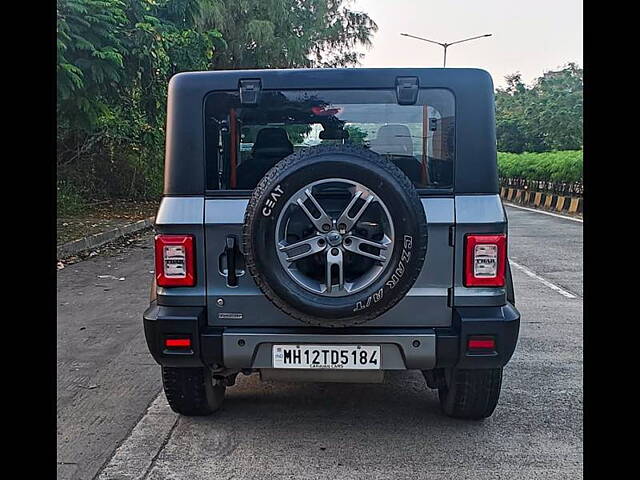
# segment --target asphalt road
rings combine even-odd
[[[418,371],[396,372],[383,384],[304,384],[262,383],[257,376],[239,376],[236,386],[228,389],[223,409],[209,418],[180,418],[169,409],[161,392],[160,370],[146,350],[140,316],[147,303],[152,266],[151,233],[147,233],[128,246],[99,255],[58,271],[58,479],[129,479],[324,478],[328,479],[453,478],[563,479],[582,478],[582,223],[508,207],[510,235],[509,256],[519,266],[513,270],[517,304],[522,316],[519,344],[505,371],[500,402],[492,417],[480,423],[450,419],[440,414],[436,392],[428,389]]]

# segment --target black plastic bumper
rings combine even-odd
[[[437,362],[436,367],[480,368],[491,368],[504,366],[511,359],[517,343],[520,323],[520,315],[515,307],[508,303],[506,305],[497,307],[459,307],[454,309],[451,329],[436,329],[437,337]],[[467,350],[467,342],[471,336],[489,336],[495,339],[496,347],[494,351],[480,353]]]
[[[520,313],[510,304],[497,307],[459,307],[454,309],[452,326],[448,328],[409,329],[403,328],[371,328],[363,327],[344,329],[313,329],[306,327],[294,330],[306,333],[329,333],[334,335],[340,333],[376,334],[382,331],[386,334],[412,332],[416,334],[423,332],[436,332],[436,367],[489,368],[504,366],[510,359],[516,346],[519,331]],[[209,366],[220,367],[224,366],[223,345],[222,337],[224,332],[224,327],[211,327],[206,325],[206,311],[204,307],[158,306],[155,300],[143,314],[145,335],[149,349],[156,362],[164,366],[183,367]],[[493,351],[479,353],[467,351],[467,343],[470,336],[490,336],[495,339],[496,347]],[[165,339],[177,337],[181,338],[188,337],[191,341],[191,348],[172,350],[165,348]],[[283,329],[273,328],[269,333],[291,333],[292,329]]]
[[[223,328],[207,327],[206,322],[206,311],[204,307],[159,306],[154,300],[143,314],[144,330],[148,347],[153,357],[160,365],[176,367],[196,367],[206,365],[222,364],[222,338]],[[191,340],[191,349],[184,349],[172,350],[165,348],[165,339],[178,337],[182,338],[187,337]]]

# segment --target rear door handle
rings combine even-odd
[[[238,286],[238,281],[236,271],[236,238],[233,236],[226,236],[226,245],[225,250],[227,266],[227,282],[229,286]]]

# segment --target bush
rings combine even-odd
[[[73,186],[65,182],[59,181],[57,187],[57,216],[60,217],[73,216],[82,213],[86,207],[85,202],[81,195],[76,190]]]
[[[498,170],[500,178],[509,178],[542,181],[569,183],[583,183],[583,150],[569,150],[567,151],[556,151],[540,153],[526,153],[519,154],[498,152]]]

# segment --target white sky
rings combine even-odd
[[[504,86],[504,76],[519,71],[527,84],[547,70],[553,70],[572,61],[582,66],[583,32],[582,1],[577,0],[355,0],[349,5],[352,9],[366,12],[378,24],[379,30],[373,37],[371,49],[365,51],[361,67],[442,67],[443,47],[411,38],[400,36],[401,32],[441,42],[450,42],[491,32],[492,37],[482,38],[449,47],[447,51],[447,67],[474,67],[486,69],[492,75],[495,86]]]

